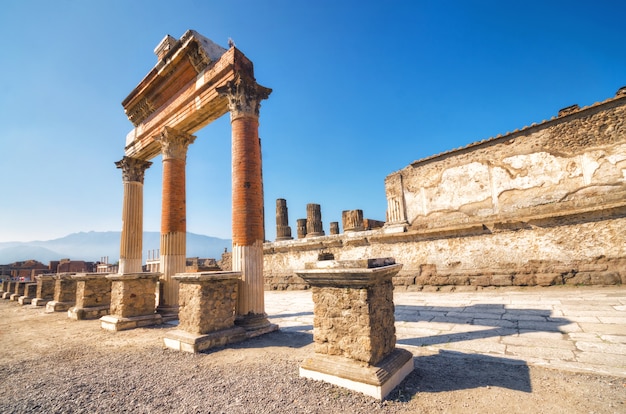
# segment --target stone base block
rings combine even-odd
[[[50,300],[48,299],[38,298],[34,298],[31,303],[34,306],[45,306]]]
[[[68,310],[68,318],[75,320],[79,320],[96,319],[100,318],[109,314],[110,307],[108,304],[103,306],[91,307],[87,307],[83,308],[73,307]]]
[[[173,330],[168,332],[164,338],[164,342],[167,348],[185,352],[196,353],[209,349],[233,343],[240,342],[247,339],[246,331],[240,327],[234,327],[216,331],[206,334],[195,334],[180,330]]]
[[[9,300],[12,301],[18,301],[21,296],[21,294],[14,293],[10,295]]]
[[[33,298],[25,296],[20,296],[18,299],[18,304],[23,305],[31,304],[33,300]]]
[[[45,311],[46,313],[61,312],[66,311],[70,308],[76,304],[73,302],[67,302],[51,301],[46,303],[46,307]]]
[[[112,331],[116,331],[125,330],[154,325],[159,325],[163,322],[160,314],[151,314],[149,315],[145,315],[125,318],[111,315],[107,315],[100,318],[101,324],[101,328]]]
[[[404,378],[414,370],[413,354],[406,350],[395,347],[394,351],[377,364],[373,365],[339,356],[316,354],[312,357],[305,360],[299,369],[300,377],[323,381],[365,394],[382,401]]]
[[[2,295],[2,299],[6,299],[8,300],[12,294],[11,292],[4,292]]]

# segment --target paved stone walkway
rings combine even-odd
[[[551,287],[547,288],[486,289],[480,291],[448,292],[394,292],[397,346],[410,350],[416,357],[444,353],[451,355],[479,354],[489,360],[516,364],[539,365],[561,370],[598,373],[626,377],[626,287]],[[265,292],[266,311],[273,323],[277,323],[282,330],[313,334],[313,305],[310,291]]]

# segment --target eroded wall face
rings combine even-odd
[[[412,228],[430,228],[462,222],[519,220],[538,215],[561,215],[563,211],[572,212],[622,199],[626,193],[626,106],[622,105],[607,109],[574,115],[545,127],[529,128],[527,133],[519,133],[470,149],[452,153],[439,159],[416,163],[396,173],[402,176],[402,192],[405,200],[407,220]],[[397,180],[387,179],[387,199],[397,198]]]

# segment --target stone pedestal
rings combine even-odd
[[[331,235],[335,235],[339,234],[339,223],[337,222],[330,222],[330,233]]]
[[[242,272],[238,271],[226,272],[218,271],[216,272],[184,273],[173,276],[179,283],[179,322],[178,329],[169,331],[164,338],[164,342],[167,347],[176,350],[194,353],[235,342],[241,341],[247,338],[246,330],[241,327],[235,325],[235,313],[237,301],[237,284],[241,277]]]
[[[76,282],[76,305],[68,310],[68,318],[76,320],[93,319],[97,319],[109,313],[111,298],[111,288],[112,282],[106,278],[107,274],[103,273],[80,273],[73,276],[73,278]]]
[[[155,313],[156,305],[156,288],[160,273],[132,273],[134,274],[116,275],[110,275],[105,277],[112,282],[110,307],[109,314],[100,318],[102,328],[107,330],[116,331],[124,330],[153,325],[162,323],[161,315]]]
[[[53,300],[47,303],[45,312],[48,313],[63,311],[67,311],[71,307],[75,305],[76,295],[76,281],[71,277],[76,273],[61,273],[54,276],[55,283]]]
[[[390,258],[347,261],[323,261],[307,264],[304,270],[296,271],[297,275],[311,285],[314,304],[314,355],[303,362],[300,368],[300,376],[324,381],[360,392],[381,400],[413,370],[413,358],[410,352],[395,347],[395,326],[392,277],[403,267]]]
[[[307,233],[307,219],[303,218],[299,219],[297,219],[297,235],[298,239],[301,239],[306,237]]]
[[[20,305],[24,305],[31,304],[33,299],[35,298],[37,289],[37,284],[32,282],[25,284],[23,295],[18,298],[18,302]]]
[[[0,297],[7,291],[8,287],[10,281],[8,279],[4,279],[0,281]]]
[[[19,298],[24,295],[24,291],[27,284],[32,282],[19,281],[14,283],[16,284],[15,285],[13,293],[10,295],[9,299],[12,301],[18,301]]]
[[[54,299],[55,280],[53,274],[44,274],[36,276],[37,284],[37,290],[35,300],[34,298],[31,305],[38,306],[44,306],[50,301]]]
[[[12,281],[8,281],[6,284],[5,289],[7,289],[3,292],[2,297],[4,299],[10,299],[10,296],[14,293],[15,287],[16,282]]]

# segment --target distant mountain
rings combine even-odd
[[[108,257],[109,263],[116,263],[119,259],[120,232],[93,232],[86,232],[74,233],[64,237],[46,241],[18,242],[0,242],[0,264],[7,264],[19,261],[34,259],[46,264],[51,261],[63,258],[69,258],[73,260],[98,261],[103,257]],[[218,238],[191,233],[187,233],[187,257],[215,258],[219,260],[225,248],[231,250],[231,240]],[[143,241],[143,259],[144,263],[149,251],[158,250],[160,245],[160,232],[144,232]]]

